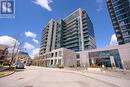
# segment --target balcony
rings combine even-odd
[[[77,23],[75,20],[73,23],[72,21],[72,23],[65,26],[65,30],[66,29],[73,25]]]
[[[64,45],[65,46],[71,44],[78,42],[80,41],[78,40],[74,40],[72,41],[64,42],[63,46]]]
[[[121,35],[119,34],[115,35],[118,37],[121,37]]]
[[[68,41],[72,40],[77,38],[77,36],[73,36],[75,37],[71,37],[64,40],[65,42]]]
[[[84,30],[88,29],[88,26],[84,26],[86,27],[83,27],[83,31]]]
[[[88,25],[89,24],[85,23],[81,25],[84,27]]]
[[[73,29],[78,27],[75,23],[74,25],[68,28],[64,29],[64,33],[65,33]]]
[[[80,45],[76,44],[75,45],[71,44],[73,45],[64,46],[67,48],[78,47]]]
[[[84,37],[85,38],[89,37],[89,35],[87,34],[85,34]]]
[[[75,31],[77,35],[78,31],[76,28],[70,32],[64,33],[64,38],[66,38],[72,36],[74,32],[75,34]]]
[[[88,30],[86,30],[82,32],[84,33],[82,34],[87,34],[88,32]]]

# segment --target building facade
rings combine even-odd
[[[53,50],[50,52],[45,53],[44,56],[43,62],[44,66],[51,67],[51,66],[56,67],[60,65],[60,66],[67,67],[84,67],[84,66],[88,68],[92,68],[90,67],[97,68],[102,68],[102,66],[105,66],[107,68],[111,68],[115,67],[113,68],[126,69],[130,69],[130,44],[123,44],[125,45],[110,46],[105,48],[101,48],[86,50],[87,51],[74,52],[71,50],[65,48],[61,48]]]
[[[50,52],[45,53],[44,56],[44,62],[45,66],[50,67],[50,66],[55,67],[61,67],[59,66],[66,67],[76,67],[77,66],[76,63],[76,53],[68,49],[64,48],[58,48],[60,49],[53,50]]]
[[[40,55],[42,55],[47,52],[49,52],[56,49],[61,48],[63,47],[71,50],[76,52],[80,51],[84,51],[84,50],[96,48],[96,45],[94,32],[93,25],[88,15],[85,10],[84,10],[80,8],[78,9],[68,16],[61,20],[56,21],[54,20],[53,19],[48,22],[47,26],[43,29],[41,41],[41,46]]]
[[[107,5],[111,18],[113,24],[114,30],[116,34],[117,40],[119,45],[121,44],[130,43],[130,0],[107,0]]]
[[[78,52],[78,53],[80,56],[80,65],[82,66],[86,65],[88,67],[96,67],[94,66],[98,67],[96,66],[101,67],[103,65],[107,67],[115,67],[123,69],[130,69],[130,52],[129,54],[130,50],[130,44],[126,44],[124,45],[110,46],[111,47],[101,48],[91,50]]]

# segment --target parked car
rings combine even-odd
[[[17,63],[16,64],[16,69],[24,69],[25,67],[24,63],[20,62],[19,62]]]

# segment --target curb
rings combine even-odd
[[[12,72],[11,73],[0,77],[1,78],[11,75],[16,72],[14,71]]]

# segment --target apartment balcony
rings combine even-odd
[[[64,27],[66,29],[77,23],[75,20],[74,22],[73,22],[69,24]]]
[[[113,10],[111,9],[108,11],[111,13],[113,13]]]
[[[114,25],[114,28],[119,28],[119,25],[115,24],[117,25]]]
[[[64,46],[67,48],[78,47],[80,45],[76,44],[75,45],[71,44],[73,45]]]
[[[91,40],[88,38],[85,39],[84,37],[84,42],[87,41]]]
[[[83,24],[88,22],[87,19],[85,19],[83,20],[82,21]]]
[[[78,31],[73,31],[75,32],[71,32],[67,34],[64,34],[64,36],[67,36],[62,38],[65,39],[72,37],[73,36],[74,36],[78,35]]]
[[[83,27],[88,25],[89,24],[85,23],[81,25],[83,26]]]
[[[75,24],[72,26],[64,29],[64,33],[65,33],[77,27],[79,27]]]
[[[120,37],[122,36],[119,34],[116,35],[118,39]]]
[[[88,30],[86,30],[82,32],[84,33],[82,34],[87,34],[88,32]]]
[[[67,36],[67,38],[69,34],[69,38],[71,36],[77,35],[75,34],[78,34],[78,30],[75,30],[75,31],[64,34],[64,36]],[[63,36],[63,38],[64,38],[64,37]]]
[[[65,42],[68,41],[78,38],[77,36],[73,36],[75,37],[68,38],[64,40]]]
[[[63,37],[64,40],[68,39],[66,38],[77,37],[78,39],[78,34],[70,35],[72,34],[68,35],[65,37]]]
[[[84,37],[85,38],[89,37],[89,35],[87,34],[85,34]]]
[[[89,43],[85,43],[84,46],[89,46],[91,44]]]
[[[115,29],[116,33],[120,32],[120,30],[116,29],[116,31]]]
[[[117,24],[117,21],[115,20],[111,21],[114,23],[112,24]]]
[[[72,23],[72,22],[77,21],[77,18],[73,18],[75,19],[72,19],[68,22],[65,24],[68,25]]]
[[[75,29],[69,32],[65,33],[64,34],[64,38],[66,38],[72,36],[74,32],[75,34],[75,31],[77,35],[78,31],[75,27]]]
[[[124,41],[120,38],[119,40],[118,38],[118,42],[121,43]]]
[[[43,38],[47,38],[48,37],[48,33],[47,33],[43,35]]]
[[[65,32],[62,33],[65,34],[65,35],[70,33],[71,32],[77,31],[79,29],[76,27],[74,28],[69,30]]]
[[[78,42],[80,41],[78,40],[72,40],[74,41],[64,42],[63,46],[64,45],[65,46],[71,44]]]
[[[82,16],[82,20],[86,19],[87,17],[88,16],[84,15]]]
[[[84,26],[86,27],[83,27],[83,31],[84,30],[88,29],[88,26]]]
[[[47,44],[43,44],[40,46],[45,47],[47,46]]]

